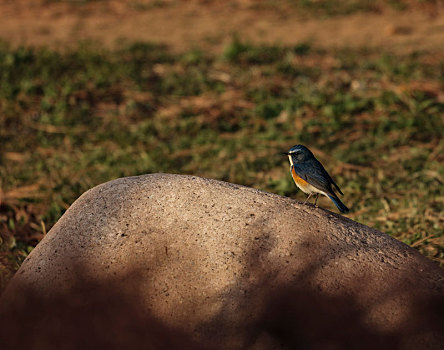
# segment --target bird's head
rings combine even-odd
[[[303,162],[310,159],[314,157],[313,153],[306,147],[302,145],[295,145],[287,152],[282,153],[288,156],[291,164]]]

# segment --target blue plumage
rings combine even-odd
[[[337,196],[334,197],[330,195],[328,196],[336,206],[341,213],[345,213],[350,211],[349,210],[341,201]]]
[[[327,172],[320,162],[316,159],[311,151],[306,147],[302,145],[296,145],[291,148],[288,153],[284,153],[289,156],[291,167],[298,177],[299,177],[307,183],[306,185],[296,182],[297,186],[302,190],[309,195],[307,199],[313,194],[322,194],[330,198],[337,207],[340,212],[344,213],[350,210],[343,204],[334,191],[333,186],[342,196],[343,194],[339,187]]]

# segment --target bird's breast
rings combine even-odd
[[[309,187],[309,183],[297,175],[295,171],[294,167],[291,167],[291,173],[294,181],[298,187],[304,191],[305,191],[305,189]]]

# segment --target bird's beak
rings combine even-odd
[[[288,157],[289,153],[285,152],[281,152],[282,155],[287,155]]]

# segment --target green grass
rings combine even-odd
[[[379,13],[383,12],[387,9],[398,11],[408,10],[409,9],[414,10],[433,9],[440,5],[434,0],[353,0],[288,0],[291,5],[305,12],[310,16],[315,15],[331,16],[344,15],[361,12],[362,13]]]
[[[140,43],[116,51],[107,51],[90,44],[62,53],[44,49],[0,47],[0,187],[2,194],[0,209],[0,283],[5,283],[30,251],[79,195],[93,186],[115,178],[154,172],[193,174],[242,184],[302,200],[306,197],[297,190],[289,175],[287,160],[278,153],[300,142],[310,147],[337,181],[345,194],[344,201],[352,210],[350,217],[364,224],[375,227],[415,247],[425,256],[442,263],[444,259],[443,238],[444,185],[443,96],[444,64],[428,59],[426,54],[396,56],[368,51],[343,50],[328,52],[317,50],[305,42],[292,47],[253,45],[235,38],[221,56],[210,56],[198,50],[174,56],[165,47]],[[319,205],[336,210],[328,200],[322,199]]]
[[[358,13],[380,13],[389,10],[401,11],[406,10],[419,10],[430,9],[434,12],[439,10],[439,1],[435,0],[257,0],[247,4],[243,1],[229,1],[227,5],[233,8],[241,8],[245,9],[246,4],[249,9],[270,10],[276,10],[282,13],[286,13],[289,8],[297,9],[299,14],[309,17],[324,17],[343,16]],[[150,0],[140,0],[136,1],[127,1],[122,5],[140,11],[148,11],[154,8],[170,7],[177,6],[180,1]],[[87,6],[91,4],[98,3],[102,4],[106,8],[108,0],[45,0],[46,4],[60,3],[61,2],[73,4],[79,6]],[[204,5],[210,5],[219,1],[206,0]]]

